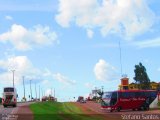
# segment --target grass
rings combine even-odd
[[[99,116],[95,115],[88,115],[84,113],[83,112],[81,109],[71,103],[63,102],[65,103],[53,102],[44,102],[40,103],[35,103],[30,105],[30,108],[33,112],[34,116],[34,120],[54,120],[52,119],[57,120],[101,120],[103,119]]]

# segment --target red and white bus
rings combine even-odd
[[[3,91],[2,105],[5,107],[10,106],[16,107],[17,105],[17,93],[15,88],[13,87],[5,87]]]
[[[153,90],[116,90],[118,91],[104,92],[104,93],[102,97],[102,101],[101,106],[102,109],[106,109],[110,111],[111,113],[114,109],[115,110],[119,111],[123,109],[142,110],[149,110],[149,105],[154,101],[157,96],[157,91]]]

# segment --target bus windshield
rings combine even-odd
[[[107,98],[105,99],[110,99],[112,95],[112,92],[105,92],[102,97],[102,99],[105,98],[103,99]]]
[[[102,103],[100,103],[104,106],[111,106],[116,104],[117,100],[117,92],[105,92],[102,97]]]
[[[4,92],[14,92],[14,88],[4,88]]]

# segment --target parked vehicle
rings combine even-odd
[[[81,100],[80,103],[86,103],[86,100]]]
[[[114,109],[115,110],[119,111],[123,109],[142,110],[149,110],[149,106],[154,100],[157,96],[157,91],[153,90],[117,90],[119,91],[105,92],[104,93],[102,97],[101,107],[102,109],[106,109],[110,111],[111,113]]]
[[[84,98],[83,96],[79,96],[77,102],[79,102],[85,99]]]
[[[16,107],[17,105],[17,95],[16,88],[12,87],[5,87],[3,90],[2,104],[4,107],[11,106]]]

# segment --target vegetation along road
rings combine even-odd
[[[34,120],[53,120],[51,119],[58,120],[104,120],[103,117],[104,116],[100,116],[96,114],[88,114],[84,113],[82,109],[76,106],[75,104],[68,102],[61,103],[57,102],[41,102],[43,103],[38,103],[32,104],[30,105],[30,109],[31,109],[34,115]]]

